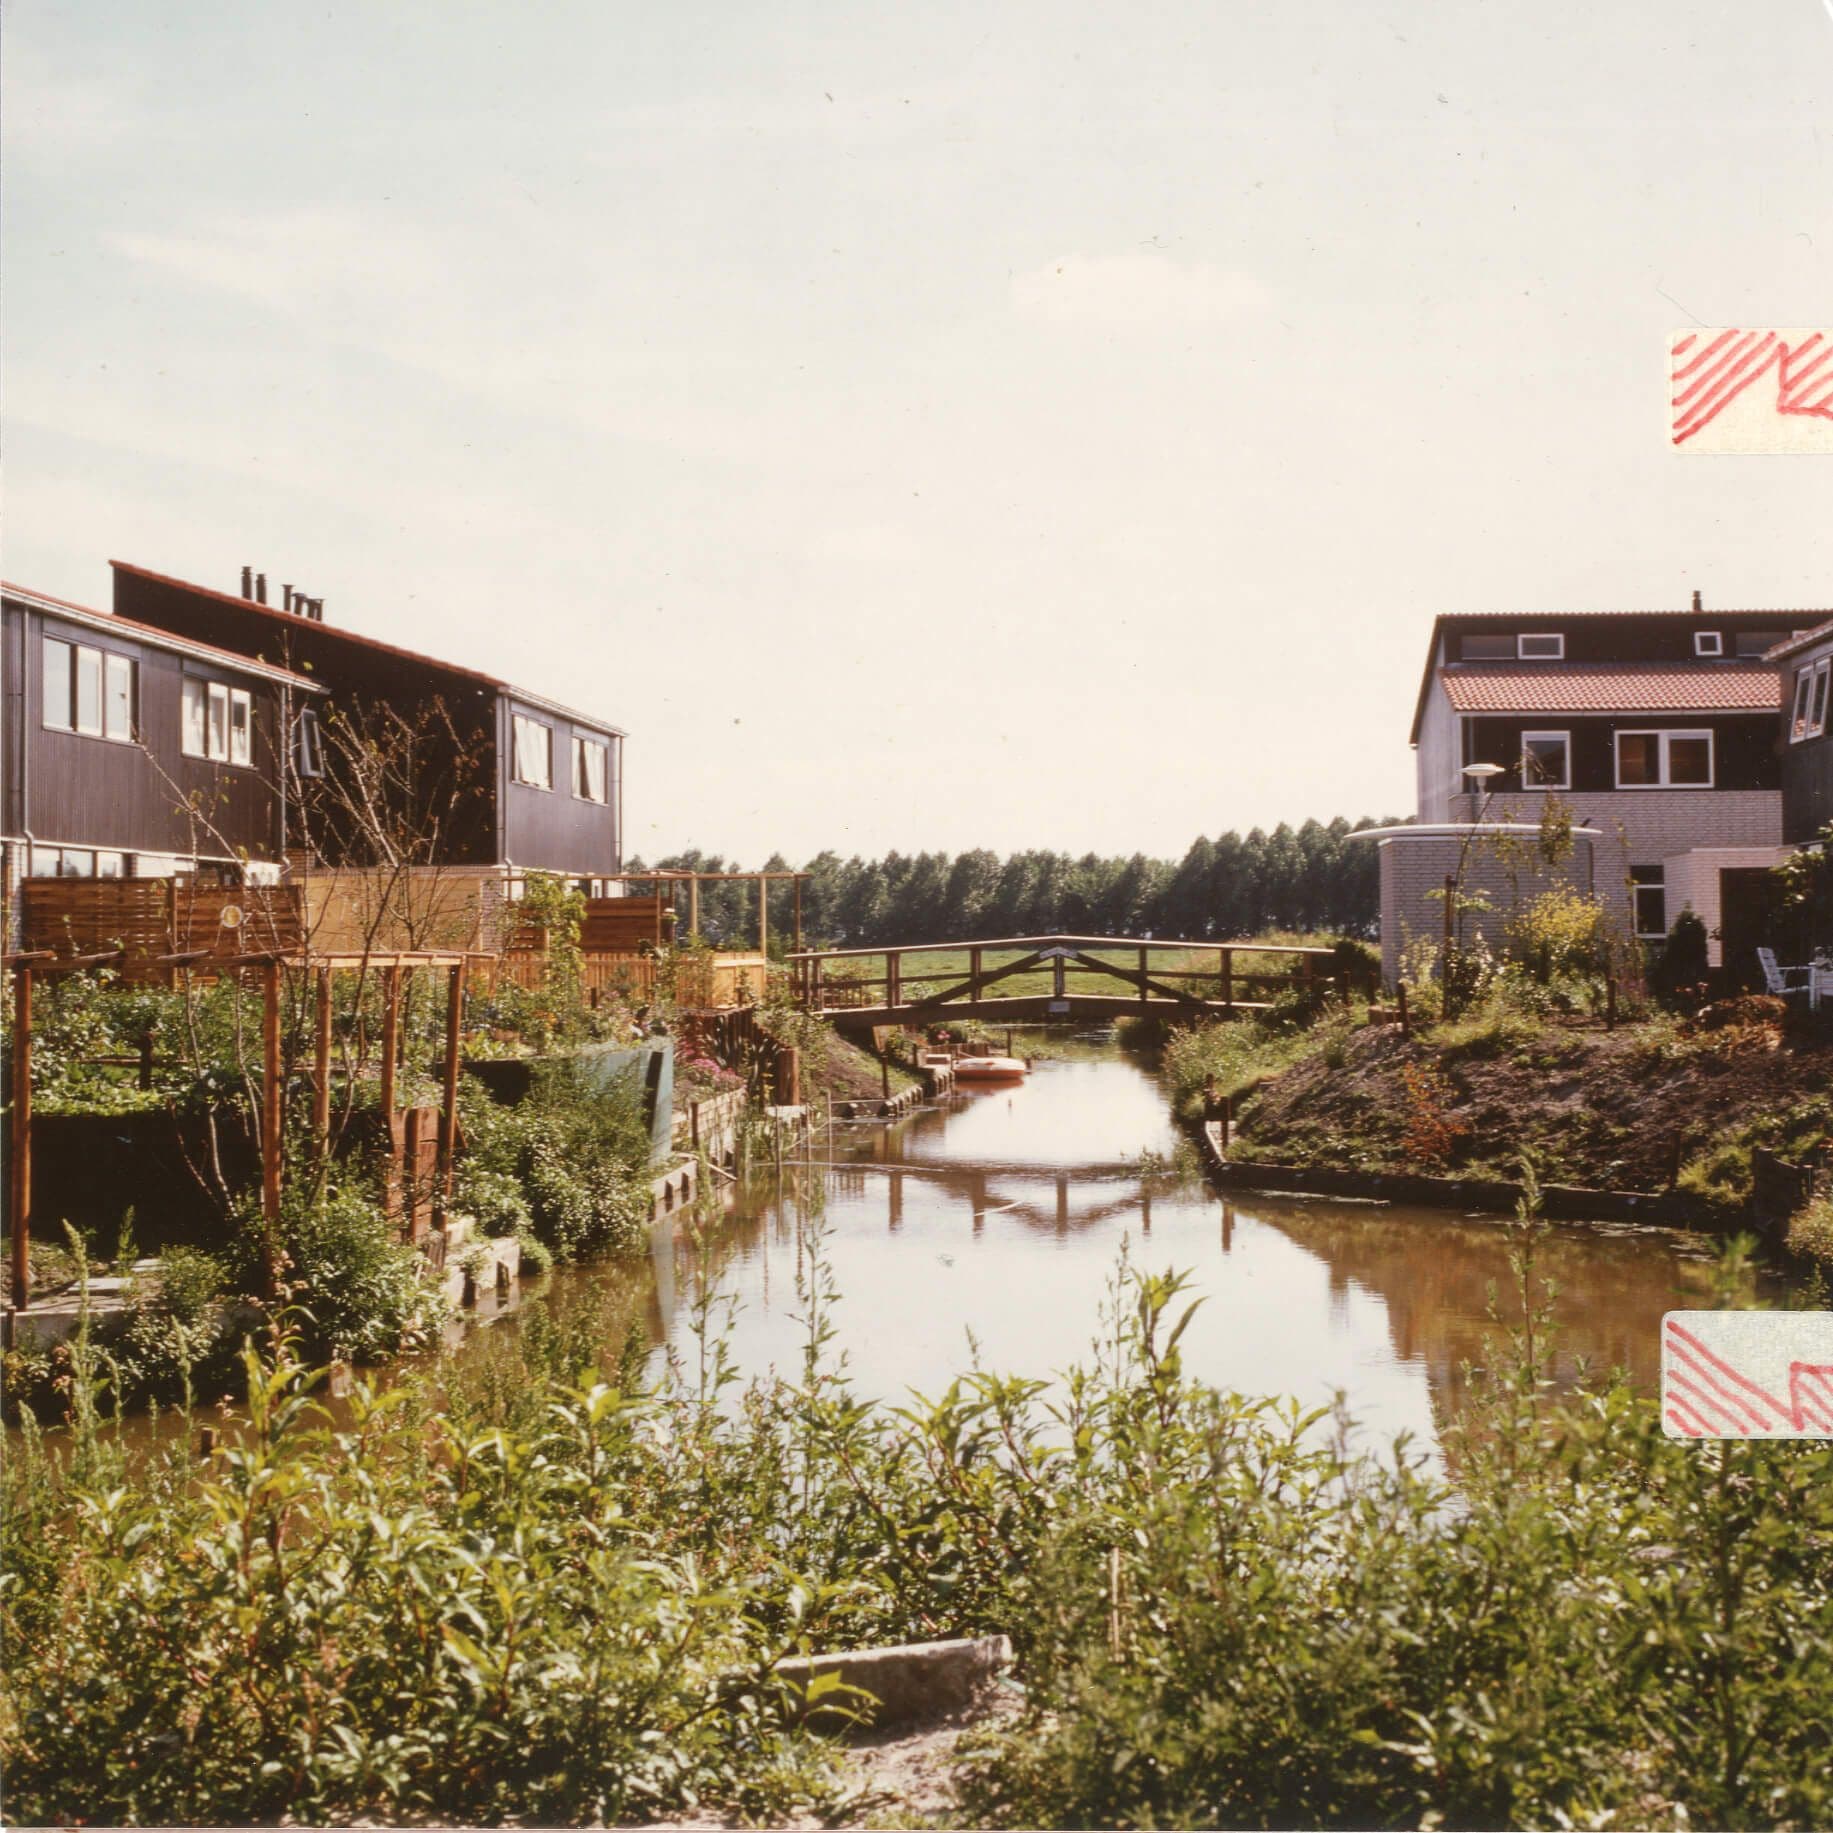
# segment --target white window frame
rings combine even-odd
[[[227,761],[229,748],[230,714],[230,689],[226,683],[208,681],[206,696],[206,737],[207,755],[211,761]]]
[[[300,709],[296,717],[294,729],[294,760],[297,776],[306,779],[321,779],[324,775],[322,734],[315,709],[309,707]]]
[[[1799,743],[1823,735],[1827,728],[1829,676],[1833,671],[1833,656],[1823,656],[1805,664],[1796,672],[1794,701],[1790,724],[1790,743]]]
[[[181,724],[180,741],[181,753],[186,757],[209,758],[208,682],[201,677],[186,675],[181,680]]]
[[[1695,630],[1694,635],[1694,653],[1697,658],[1722,658],[1724,654],[1723,633],[1716,630]]]
[[[591,735],[575,733],[573,737],[573,793],[575,798],[597,806],[607,806],[609,797],[609,746],[607,742]],[[586,768],[588,758],[595,751],[599,760],[598,794],[591,793],[590,771]]]
[[[41,687],[41,723],[47,730],[74,731],[74,705],[76,662],[75,645],[61,638],[46,635],[42,638],[40,683]],[[55,716],[49,688],[49,652],[53,644],[64,652],[64,678],[63,691]]]
[[[253,707],[251,691],[232,687],[229,696],[228,755],[226,761],[235,766],[252,767],[253,733]]]
[[[1708,790],[1716,788],[1716,736],[1710,729],[1621,728],[1613,733],[1613,775],[1616,789],[1626,792],[1669,789]],[[1626,783],[1621,776],[1621,741],[1628,737],[1652,737],[1657,739],[1658,778],[1649,783]],[[1673,741],[1703,739],[1707,744],[1708,774],[1704,782],[1675,783],[1672,778],[1670,758]]]
[[[103,736],[117,742],[133,742],[136,723],[135,712],[137,668],[133,658],[116,652],[104,652],[103,667]],[[114,729],[117,683],[125,689],[120,698],[124,714],[121,730]]]
[[[1632,929],[1639,940],[1659,940],[1667,937],[1665,866],[1631,868],[1630,892]],[[1641,893],[1646,891],[1656,893],[1660,896],[1662,911],[1662,924],[1659,928],[1649,929],[1643,927],[1641,915]],[[1637,871],[1651,872],[1659,875],[1645,879],[1635,877]]]
[[[100,737],[105,736],[105,677],[104,652],[92,646],[78,644],[75,648],[73,676],[73,729],[83,736]],[[84,702],[84,680],[86,671],[92,671],[95,703],[93,724],[85,723]]]
[[[547,791],[552,789],[553,728],[530,714],[512,713],[512,779],[520,785]],[[542,773],[538,776],[527,773],[535,767],[532,752],[536,734],[540,734]]]
[[[1525,730],[1521,735],[1521,747],[1518,768],[1523,791],[1538,790],[1567,790],[1571,789],[1572,763],[1572,748],[1570,730]],[[1565,769],[1560,780],[1554,781],[1540,778],[1530,781],[1528,771],[1529,743],[1536,740],[1558,740],[1564,748]]]
[[[1564,633],[1554,632],[1530,632],[1517,635],[1517,660],[1565,660]],[[1530,653],[1529,644],[1550,644],[1554,646],[1550,652]]]

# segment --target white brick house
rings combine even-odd
[[[1513,910],[1556,876],[1598,895],[1626,931],[1654,940],[1689,906],[1705,922],[1715,965],[1752,954],[1774,889],[1768,869],[1785,856],[1782,787],[1784,670],[1768,651],[1826,620],[1826,611],[1706,613],[1696,597],[1691,611],[1548,615],[1446,615],[1435,621],[1414,718],[1419,824],[1456,824],[1467,830],[1439,836],[1401,834],[1380,842],[1384,970],[1393,979],[1409,938],[1442,934],[1444,879],[1460,871],[1463,888],[1483,892],[1495,909],[1467,917],[1465,930],[1498,939]],[[1505,862],[1483,828],[1536,823],[1551,796],[1589,830],[1559,872]],[[1493,766],[1499,773],[1468,776],[1470,766]]]

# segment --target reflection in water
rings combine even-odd
[[[705,1242],[659,1236],[652,1321],[657,1340],[680,1340],[693,1278],[712,1272],[739,1303],[730,1343],[740,1369],[795,1371],[804,1344],[796,1286],[816,1216],[839,1295],[837,1342],[862,1393],[898,1400],[909,1390],[936,1393],[974,1358],[1002,1370],[1047,1374],[1087,1355],[1098,1332],[1101,1301],[1124,1240],[1136,1266],[1190,1268],[1206,1301],[1183,1341],[1189,1372],[1226,1387],[1325,1402],[1341,1388],[1356,1418],[1384,1436],[1405,1428],[1427,1440],[1462,1396],[1466,1364],[1484,1361],[1492,1303],[1515,1306],[1505,1233],[1496,1221],[1356,1204],[1257,1197],[1233,1204],[1168,1170],[1177,1141],[1160,1085],[1144,1069],[1118,1054],[1099,1060],[1040,1064],[1024,1086],[968,1093],[892,1127],[853,1129],[820,1161],[790,1168],[780,1182],[748,1191]],[[1667,1231],[1560,1225],[1544,1237],[1540,1268],[1558,1287],[1563,1369],[1624,1367],[1639,1384],[1655,1384],[1659,1319],[1666,1309],[1711,1302],[1711,1243]]]

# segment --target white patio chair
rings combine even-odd
[[[1817,1002],[1817,979],[1815,967],[1811,965],[1779,966],[1774,950],[1760,946],[1756,951],[1765,979],[1767,990],[1773,996],[1785,998],[1792,994],[1807,993],[1811,1004]]]

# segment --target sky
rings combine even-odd
[[[494,672],[627,728],[628,851],[788,855],[1027,846],[1177,856],[1199,832],[1411,809],[1410,712],[1434,613],[1677,607],[1833,607],[1833,458],[1681,457],[1665,440],[1664,341],[1681,326],[1833,324],[1833,9],[1823,0],[1464,0],[1142,0],[1142,4],[721,4],[8,0],[4,25],[5,575],[35,589],[106,607],[112,557],[233,591],[245,562],[325,599],[328,620]]]

